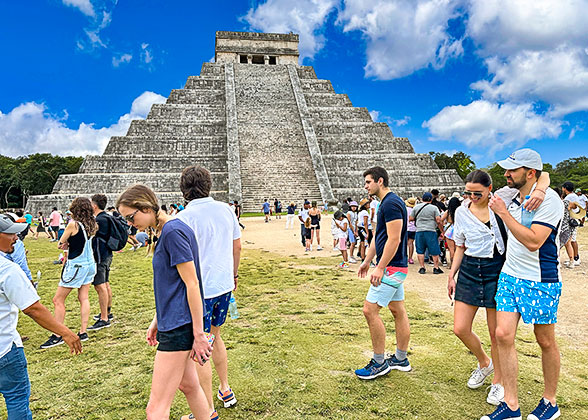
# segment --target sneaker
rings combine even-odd
[[[542,398],[539,403],[537,407],[527,416],[527,420],[552,420],[556,419],[560,417],[561,413],[557,405],[552,405],[546,398]]]
[[[574,266],[580,266],[581,262],[579,259],[578,260],[574,260],[573,265]]]
[[[333,252],[339,252],[339,249],[336,247],[334,247],[333,250]]]
[[[214,410],[210,415],[210,420],[219,420],[219,416],[216,410]]]
[[[484,416],[479,419],[482,420],[522,420],[522,419],[519,407],[516,411],[511,410],[505,402],[501,402],[494,412],[490,414]]]
[[[375,265],[372,261],[370,264],[370,268],[372,268],[376,267],[376,263]]]
[[[390,372],[391,368],[387,362],[385,361],[379,364],[372,358],[370,361],[364,368],[355,370],[355,373],[358,378],[364,380],[370,380],[385,375]]]
[[[77,334],[80,339],[80,341],[86,341],[90,338],[89,337],[87,333],[79,333]]]
[[[566,268],[572,269],[574,266],[574,262],[569,260],[564,262],[563,263],[562,265]]]
[[[349,264],[344,262],[340,262],[342,263],[338,264],[338,268],[344,269],[349,268]]]
[[[47,341],[40,346],[40,349],[46,349],[54,347],[65,343],[64,342],[62,338],[63,337],[59,337],[53,334],[54,335],[51,335]]]
[[[351,257],[349,259],[349,263],[356,264],[357,262],[357,260],[355,258]]]
[[[414,260],[412,259],[408,259],[408,263],[410,264],[414,264]]]
[[[487,397],[487,403],[497,406],[504,400],[504,389],[502,385],[497,383],[498,384],[492,384],[489,388],[491,389],[490,390]]]
[[[319,251],[323,250],[323,249],[319,244],[317,247],[317,251]]]
[[[399,370],[404,372],[408,372],[412,370],[412,368],[407,358],[401,361],[398,360],[394,354],[392,356],[386,359],[386,361],[392,370]]]
[[[433,274],[443,274],[444,272],[439,268],[434,268],[433,270]]]
[[[420,274],[424,274],[426,273],[426,269],[423,267],[421,267],[418,272]]]
[[[481,368],[478,363],[478,366],[472,373],[467,383],[468,388],[472,389],[476,389],[482,387],[487,377],[493,373],[494,369],[492,361],[490,361],[490,364],[486,367]]]
[[[96,322],[97,321],[101,319],[101,314],[96,314],[98,315],[94,315],[93,318]],[[113,318],[113,315],[114,314],[110,313],[108,315],[108,319],[110,322]]]
[[[94,330],[94,331],[110,327],[111,325],[110,321],[106,321],[99,319],[99,320],[95,322],[92,326],[88,327],[88,330]]]
[[[225,408],[228,408],[234,406],[237,402],[236,398],[231,388],[229,387],[228,391],[223,392],[219,389],[217,396],[217,398],[223,402]]]
[[[210,420],[219,420],[218,412],[215,410],[210,414]],[[188,415],[186,415],[181,417],[181,420],[194,420],[195,418],[193,414],[192,413]]]

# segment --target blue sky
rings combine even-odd
[[[101,153],[112,135],[123,135],[132,119],[145,117],[152,103],[163,102],[173,88],[182,88],[189,75],[198,75],[202,64],[214,56],[214,31],[221,30],[300,33],[301,64],[313,65],[319,78],[330,79],[338,93],[347,93],[355,106],[367,107],[375,120],[388,123],[395,135],[409,137],[417,152],[440,151],[450,153],[460,150],[472,155],[478,166],[484,166],[522,146],[535,147],[549,163],[588,153],[588,25],[584,24],[588,0],[351,0],[286,0],[197,2],[189,1],[42,0],[33,3],[4,1],[0,5],[0,41],[2,61],[0,68],[0,154],[15,156],[37,152],[80,155]]]

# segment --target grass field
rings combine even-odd
[[[229,350],[230,383],[239,401],[235,408],[218,410],[222,419],[477,419],[494,408],[485,402],[486,389],[470,390],[464,385],[476,362],[451,331],[453,318],[448,313],[432,311],[417,295],[409,293],[406,300],[412,331],[409,357],[414,369],[411,373],[394,372],[373,382],[360,382],[351,372],[367,362],[371,355],[369,334],[360,310],[369,284],[350,273],[334,270],[337,257],[307,259],[281,256],[259,251],[244,251],[240,273],[240,286],[236,295],[241,318],[226,323],[223,336]],[[115,254],[111,275],[115,321],[111,328],[92,333],[82,355],[71,357],[64,346],[42,351],[37,348],[49,334],[21,313],[19,332],[29,338],[25,345],[32,385],[31,404],[35,419],[142,419],[149,394],[154,351],[145,342],[145,332],[154,312],[150,261],[142,251]],[[561,341],[562,365],[559,399],[563,419],[588,420],[588,349],[575,350]],[[519,333],[517,344],[521,369],[520,392],[524,418],[535,406],[542,392],[540,353],[531,334]],[[58,254],[54,245],[45,240],[27,241],[31,271],[41,270],[43,275],[39,288],[43,303],[52,309],[51,299],[56,289],[60,267],[51,264]],[[75,295],[68,298],[67,326],[79,329],[79,307]],[[172,407],[171,419],[177,419],[188,410],[185,400],[179,393]],[[383,313],[388,329],[387,349],[392,351],[394,340],[391,314]],[[489,340],[482,324],[475,325],[486,346]],[[98,312],[96,293],[91,291],[92,314]],[[0,404],[0,419],[6,418],[4,407]]]

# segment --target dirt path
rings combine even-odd
[[[582,347],[588,345],[588,226],[579,230],[578,239],[582,264],[574,269],[563,269],[563,290],[558,313],[557,336],[566,338],[573,346]],[[321,241],[324,251],[316,251],[316,242],[313,246],[313,252],[305,253],[300,240],[300,223],[296,219],[293,229],[285,230],[286,216],[279,219],[272,218],[269,223],[265,223],[262,217],[242,218],[241,222],[247,227],[243,232],[242,241],[245,249],[259,249],[287,256],[294,256],[304,258],[336,256],[340,254],[332,251],[333,243],[330,231],[332,216],[327,214],[321,221]],[[410,265],[409,270],[409,280],[406,284],[406,290],[415,292],[435,310],[453,311],[446,293],[447,275],[433,275],[428,267],[429,274],[422,275],[418,274],[416,265]],[[351,269],[349,275],[355,275]]]

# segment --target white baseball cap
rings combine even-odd
[[[24,223],[15,223],[10,216],[2,214],[4,215],[0,215],[0,233],[13,234],[19,233],[23,231],[23,230],[27,228],[28,224]]]
[[[512,153],[507,159],[497,162],[498,165],[507,170],[511,170],[516,169],[523,167],[529,168],[531,169],[542,170],[543,166],[541,156],[536,151],[527,148],[518,150]]]

